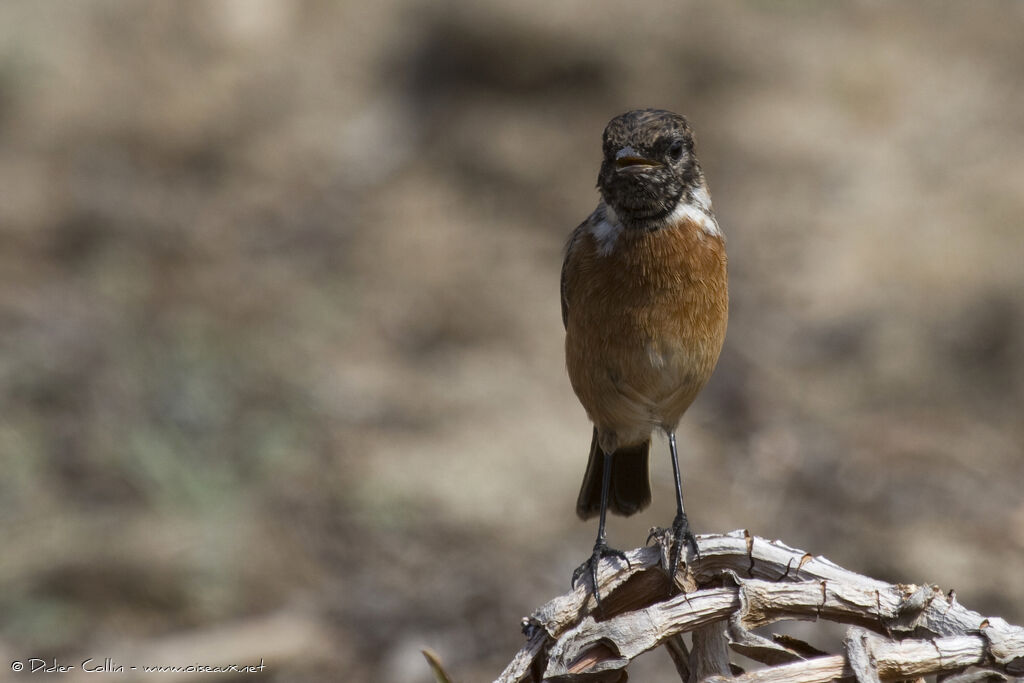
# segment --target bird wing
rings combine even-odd
[[[560,289],[561,293],[561,307],[563,326],[567,326],[568,314],[568,302],[569,298],[567,273],[573,250],[582,234],[590,223],[590,217],[575,229],[571,234],[567,242],[565,250],[565,254],[561,271]]]

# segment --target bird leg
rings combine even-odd
[[[572,587],[575,588],[577,582],[586,572],[590,576],[593,594],[598,608],[602,607],[599,593],[597,571],[601,559],[605,557],[615,557],[624,561],[629,568],[631,564],[624,552],[611,548],[607,545],[605,527],[607,509],[611,475],[611,460],[614,454],[605,452],[604,456],[600,515],[598,533],[591,557],[574,570],[572,577]]]
[[[653,538],[657,538],[663,543],[667,540],[671,540],[668,570],[670,577],[675,577],[679,567],[684,543],[694,556],[699,559],[700,553],[694,535],[690,529],[688,519],[684,509],[681,481],[676,442],[674,431],[666,430],[668,436],[675,483],[677,506],[677,513],[669,529],[654,528],[648,537],[648,543]]]

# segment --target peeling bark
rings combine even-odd
[[[671,582],[665,574],[662,549],[656,546],[628,551],[629,566],[619,562],[602,562],[597,576],[603,603],[599,611],[587,585],[549,601],[524,620],[528,641],[495,683],[517,683],[542,680],[579,681],[617,680],[636,656],[665,644],[682,681],[714,680],[812,682],[844,678],[862,681],[905,680],[936,673],[954,674],[946,680],[987,680],[1024,675],[1024,630],[996,617],[986,618],[961,606],[952,593],[947,595],[930,585],[888,584],[841,568],[829,560],[739,531],[728,534],[699,536],[700,557],[687,565]],[[750,630],[784,620],[820,620],[851,625],[841,653],[820,656],[802,642],[763,638]],[[728,649],[766,664],[766,668],[732,677]],[[688,653],[680,635],[693,633],[693,647]]]

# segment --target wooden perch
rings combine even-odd
[[[816,682],[846,678],[860,682],[911,679],[930,674],[946,674],[945,682],[960,683],[1024,676],[1024,629],[996,617],[986,618],[961,606],[952,593],[945,595],[934,586],[893,585],[851,572],[822,558],[738,531],[727,534],[698,536],[700,554],[670,582],[662,567],[668,565],[661,545],[628,551],[629,567],[613,558],[602,562],[597,575],[603,604],[599,610],[587,585],[580,585],[572,592],[553,599],[522,621],[527,641],[495,683],[519,683],[529,681],[625,681],[625,666],[642,653],[664,644],[683,681]],[[826,620],[849,625],[842,652],[830,656],[795,638],[780,636],[770,639],[751,630],[782,620]],[[745,673],[729,662],[729,649],[767,666]],[[689,650],[680,635],[691,632],[693,645]]]

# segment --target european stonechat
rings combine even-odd
[[[695,154],[692,132],[685,117],[664,110],[646,109],[627,112],[609,121],[603,135],[603,157],[597,184],[601,197],[596,209],[570,236],[561,274],[562,315],[566,331],[566,360],[571,385],[594,425],[588,464],[577,502],[576,512],[583,520],[600,514],[598,533],[592,556],[573,573],[573,585],[588,570],[597,596],[597,565],[604,556],[626,557],[606,544],[605,511],[628,516],[646,507],[651,501],[648,456],[652,431],[660,427],[668,437],[675,480],[677,513],[671,526],[670,572],[675,575],[684,541],[695,555],[698,551],[684,509],[675,433],[679,420],[713,373],[726,333],[728,310],[727,261],[724,236],[714,216],[708,187]]]

